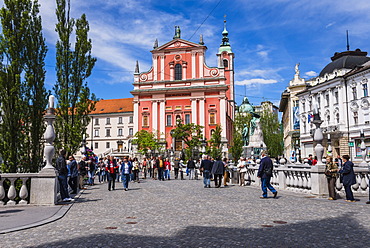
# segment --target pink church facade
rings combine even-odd
[[[146,72],[140,72],[137,64],[134,76],[134,90],[130,92],[134,95],[134,133],[143,129],[152,132],[156,132],[161,140],[166,142],[166,149],[182,150],[183,144],[173,139],[170,134],[172,129],[176,128],[176,119],[181,118],[184,123],[194,123],[203,126],[203,135],[206,140],[210,140],[211,134],[218,123],[222,128],[222,141],[225,146],[232,140],[232,124],[234,117],[235,108],[234,85],[234,57],[228,40],[225,22],[222,41],[216,57],[218,63],[218,67],[208,67],[205,62],[205,53],[207,49],[201,38],[199,44],[181,39],[179,27],[176,27],[175,35],[172,40],[159,47],[156,42],[152,51],[152,67]]]

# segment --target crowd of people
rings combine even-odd
[[[70,155],[66,161],[66,153],[63,149],[55,163],[59,173],[60,194],[63,201],[72,201],[70,194],[76,194],[79,189],[86,189],[85,185],[95,185],[96,177],[99,183],[107,183],[108,191],[115,190],[115,185],[121,181],[126,192],[129,188],[129,182],[140,183],[141,180],[149,179],[162,181],[171,180],[171,172],[173,172],[174,179],[185,180],[186,176],[189,180],[196,180],[202,175],[204,188],[210,188],[212,179],[216,189],[222,186],[227,187],[230,180],[229,163],[228,159],[213,158],[204,154],[200,160],[194,160],[190,158],[186,161],[177,158],[171,159],[161,156],[141,159],[128,157],[116,158],[109,156],[100,159],[94,158],[82,157],[78,163],[74,157]],[[346,202],[356,202],[350,187],[357,182],[353,169],[353,164],[349,159],[348,155],[344,155],[341,159],[339,155],[334,161],[331,157],[327,157],[325,174],[328,181],[329,200],[337,200],[337,194],[335,191],[335,184],[338,177],[345,188],[346,198]],[[262,194],[261,198],[267,198],[267,188],[273,193],[273,198],[277,198],[277,192],[270,182],[272,176],[273,162],[268,156],[266,151],[261,151],[261,160],[257,176],[261,181]],[[239,186],[246,186],[245,177],[249,164],[254,163],[251,159],[241,157],[235,164],[239,177]],[[311,155],[308,160],[313,164],[315,162]]]

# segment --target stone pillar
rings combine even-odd
[[[222,129],[221,137],[224,138],[226,138],[226,97],[221,97],[219,98],[220,104],[220,112],[219,114],[220,118],[220,122]]]
[[[155,55],[152,56],[153,64],[153,73],[154,81],[157,81],[158,79],[158,65],[157,56]]]
[[[197,99],[191,99],[192,116],[192,123],[197,124]]]
[[[152,132],[156,131],[155,132],[159,131],[158,128],[158,103],[155,99],[153,102],[152,100]]]
[[[182,80],[186,80],[187,78],[187,74],[186,76],[187,72],[187,62],[183,61],[182,64],[183,71],[182,72]]]
[[[169,64],[170,68],[170,81],[173,81],[174,79],[174,62],[170,62]]]
[[[133,133],[136,134],[134,133],[138,132],[139,126],[139,102],[138,100],[134,100],[133,102],[134,106],[134,111],[133,115],[134,123],[134,128]]]
[[[51,95],[49,98],[49,107],[46,113],[44,118],[47,123],[47,127],[44,134],[45,143],[44,154],[46,161],[46,166],[39,172],[38,177],[31,180],[30,204],[39,205],[54,205],[57,201],[57,188],[58,184],[57,177],[57,172],[52,164],[52,159],[55,152],[53,142],[55,138],[55,134],[53,126],[53,123],[55,119],[54,96]]]
[[[203,128],[202,133],[203,131],[203,135],[205,138],[205,117],[206,119],[205,114],[205,99],[204,97],[199,100],[199,126],[200,124]]]
[[[196,52],[192,52],[191,54],[192,58],[192,68],[191,66],[192,70],[192,77],[193,79],[196,78]]]
[[[199,78],[203,78],[204,76],[203,72],[204,60],[204,55],[203,53],[199,53]]]
[[[165,71],[164,72],[165,64],[165,56],[163,55],[160,56],[161,66],[161,81],[164,81]]]
[[[163,120],[159,122],[160,126],[160,137],[161,139],[165,139],[165,117],[166,119],[165,114],[165,100],[160,100],[160,118],[163,118]]]

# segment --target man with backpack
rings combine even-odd
[[[260,198],[262,199],[267,198],[267,187],[273,194],[273,198],[276,198],[277,194],[277,192],[274,188],[270,183],[271,177],[272,177],[273,163],[271,159],[267,156],[267,152],[266,151],[262,151],[261,156],[262,157],[259,168],[257,176],[259,177],[257,178],[261,178],[261,186],[263,193],[263,194]]]
[[[58,171],[58,183],[59,181],[61,199],[66,202],[73,200],[70,198],[68,190],[68,181],[67,183],[68,175],[68,170],[65,157],[66,155],[66,151],[61,149],[60,154],[56,161],[56,168]]]

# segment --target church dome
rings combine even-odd
[[[342,68],[350,69],[354,69],[355,67],[363,64],[370,60],[370,58],[366,56],[368,52],[364,52],[359,49],[354,50],[356,51],[347,51],[339,53],[335,53],[333,57],[331,57],[332,62],[330,63],[320,72],[319,76],[321,77],[325,75],[327,73],[331,73],[336,69],[344,69]]]

